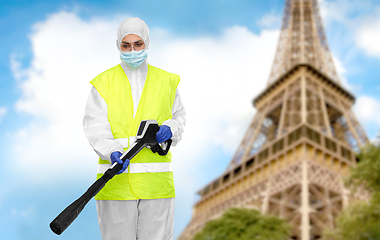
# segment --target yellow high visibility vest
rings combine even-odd
[[[133,102],[130,84],[128,79],[120,64],[94,77],[91,83],[97,90],[106,102],[108,107],[108,119],[114,139],[121,142],[125,151],[132,143],[127,140],[131,137],[136,136],[139,125],[142,120],[155,119],[160,126],[164,121],[172,118],[172,108],[174,101],[177,87],[180,80],[179,76],[149,65],[146,79],[135,117],[133,113]],[[95,197],[96,200],[126,200],[168,198],[175,197],[175,192],[171,162],[171,155],[170,151],[166,156],[161,156],[153,152],[149,149],[143,148],[131,161],[127,171],[113,177]],[[111,166],[110,161],[99,159],[97,179],[101,177],[107,168]]]

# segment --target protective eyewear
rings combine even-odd
[[[132,51],[132,49],[136,51],[137,51],[141,50],[145,48],[145,44],[144,44],[143,40],[139,40],[135,42],[130,42],[122,41],[121,46],[121,50],[124,51]]]

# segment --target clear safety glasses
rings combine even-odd
[[[133,51],[131,50],[138,51],[139,51],[145,48],[145,44],[144,44],[143,40],[139,40],[135,42],[130,42],[122,41],[121,46],[121,51],[126,52]]]

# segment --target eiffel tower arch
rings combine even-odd
[[[349,167],[356,164],[355,152],[369,140],[351,109],[356,98],[341,85],[333,63],[321,21],[317,0],[286,0],[282,27],[275,57],[266,89],[252,101],[257,111],[240,145],[224,173],[197,192],[202,198],[194,205],[192,219],[180,236],[181,240],[192,239],[197,231],[201,229],[207,221],[220,217],[228,208],[237,207],[256,208],[264,213],[275,214],[286,220],[292,227],[290,238],[306,240],[320,238],[324,229],[334,227],[334,219],[346,204],[353,198],[343,184],[342,177],[347,175]]]

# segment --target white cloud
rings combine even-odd
[[[36,209],[33,207],[29,206],[23,209],[18,209],[14,208],[10,209],[10,210],[12,217],[31,218],[30,217],[34,216],[32,215],[36,215]]]
[[[5,107],[1,107],[0,110],[0,124],[7,111],[7,108]]]
[[[278,15],[273,12],[270,13],[265,15],[258,21],[257,22],[258,26],[262,28],[274,28],[272,27],[280,28],[282,18],[282,14],[280,15]]]
[[[348,90],[351,91],[357,90],[361,88],[361,86],[353,85],[350,84],[345,76],[346,72],[347,72],[346,69],[340,59],[333,54],[332,53],[333,62],[337,72],[341,86],[342,86]]]
[[[365,96],[359,96],[357,99],[353,109],[360,122],[364,124],[364,125],[374,123],[380,126],[380,112],[377,110],[380,109],[380,103],[378,100],[371,97]]]
[[[346,70],[343,65],[341,61],[334,55],[332,55],[333,61],[336,68],[336,70],[339,76],[340,75],[345,74],[346,72]]]
[[[354,40],[358,48],[362,49],[369,56],[380,57],[380,45],[378,44],[380,41],[380,19],[379,15],[380,11],[380,5],[372,1],[348,0],[337,0],[333,1],[325,0],[320,0],[319,2],[322,18],[325,24],[328,25],[334,22],[344,25],[353,36],[345,36],[344,38],[346,42],[352,39]]]
[[[380,19],[379,12],[380,14],[380,9],[379,9],[374,17],[368,17],[364,20],[362,22],[356,32],[355,40],[359,48],[360,48],[369,56],[376,57],[380,57]]]
[[[349,27],[355,26],[356,20],[354,16],[359,12],[374,8],[373,7],[373,3],[371,1],[353,0],[319,0],[319,6],[321,17],[325,25],[328,25],[334,22],[342,23]]]
[[[48,182],[47,179],[60,178],[65,178],[69,172],[77,178],[81,176],[94,176],[96,159],[95,154],[90,151],[90,147],[85,139],[81,125],[86,101],[90,88],[89,81],[101,72],[115,64],[113,56],[117,56],[117,50],[114,43],[115,30],[121,20],[105,21],[98,19],[91,19],[85,22],[74,14],[62,11],[58,13],[50,15],[46,21],[35,24],[30,39],[32,46],[33,57],[30,67],[23,69],[15,56],[11,57],[11,64],[14,75],[17,79],[22,95],[16,104],[16,110],[34,116],[34,121],[29,125],[18,131],[14,136],[15,143],[14,148],[15,153],[28,152],[28,157],[21,159],[23,168],[18,167],[18,171],[37,172],[42,168],[46,170],[46,174],[36,174],[31,181]]]
[[[322,18],[324,23],[327,25],[334,21],[343,22],[347,20],[346,16],[348,12],[349,12],[351,8],[351,4],[348,4],[349,0],[341,0],[333,1],[323,0],[319,0],[319,6],[321,17]]]

